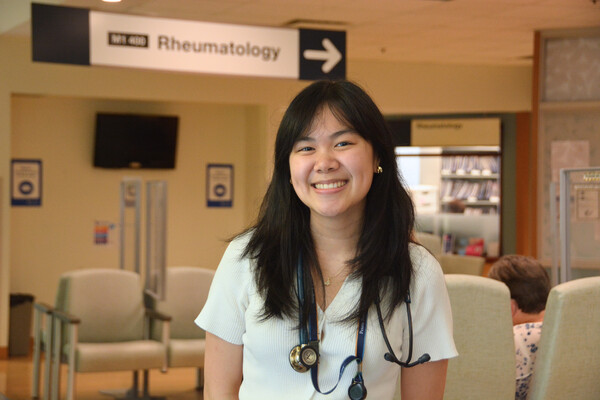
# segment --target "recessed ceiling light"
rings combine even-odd
[[[114,3],[121,2],[121,0],[101,0],[104,2]]]
[[[293,19],[283,24],[283,26],[293,28],[326,28],[332,29],[338,28],[342,28],[348,25],[346,22],[340,21],[329,20],[297,19]]]

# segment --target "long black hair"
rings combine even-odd
[[[317,81],[303,89],[291,102],[282,119],[277,133],[273,176],[262,203],[256,224],[248,230],[251,236],[243,255],[253,258],[255,266],[254,274],[258,290],[265,302],[262,318],[281,317],[297,318],[298,313],[296,285],[297,279],[296,271],[300,255],[303,261],[305,300],[312,295],[311,267],[322,277],[310,229],[310,209],[300,201],[290,182],[289,156],[295,143],[309,130],[314,119],[324,107],[328,107],[339,121],[351,127],[372,145],[375,159],[379,159],[383,172],[375,175],[367,196],[364,216],[355,258],[348,261],[352,269],[352,277],[362,279],[362,292],[354,312],[346,320],[357,320],[366,314],[370,306],[381,296],[386,299],[386,319],[404,300],[408,292],[413,269],[409,252],[414,222],[413,204],[399,177],[391,132],[379,109],[365,91],[356,84],[346,81]],[[302,312],[307,316],[308,308],[306,300]]]

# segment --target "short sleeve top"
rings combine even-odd
[[[243,346],[243,378],[239,395],[240,400],[277,398],[296,399],[347,399],[347,390],[357,370],[356,363],[350,364],[345,371],[336,390],[326,397],[314,389],[310,373],[298,373],[290,366],[289,355],[292,348],[299,344],[298,321],[290,318],[271,318],[265,321],[259,317],[265,302],[257,292],[250,259],[240,258],[249,238],[248,234],[232,241],[225,252],[214,277],[206,304],[195,321],[198,326],[230,343]],[[413,325],[413,361],[427,352],[433,361],[450,358],[457,355],[452,334],[452,318],[449,300],[442,271],[436,259],[421,246],[411,245],[410,251],[414,269],[414,277],[411,284],[411,310]],[[331,390],[338,381],[341,363],[349,356],[355,354],[358,325],[339,322],[356,307],[361,290],[360,280],[347,278],[326,311],[318,314],[321,331],[318,383],[322,393]],[[364,381],[369,397],[384,400],[393,398],[400,367],[383,359],[388,351],[380,329],[376,311],[373,306],[368,314],[364,356],[362,366]],[[403,303],[384,326],[393,349],[399,359],[405,361],[409,337],[406,308]]]

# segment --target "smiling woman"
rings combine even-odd
[[[207,302],[195,322],[206,330],[205,399],[222,398],[244,399],[265,398],[307,399],[327,394],[329,399],[365,399],[368,387],[371,398],[387,400],[394,398],[399,372],[403,369],[401,387],[402,399],[442,399],[448,358],[456,356],[449,302],[442,271],[434,257],[423,248],[411,242],[414,220],[413,205],[399,178],[390,131],[377,106],[361,88],[350,82],[319,81],[310,85],[297,95],[284,114],[276,137],[274,173],[255,225],[232,240],[217,270]],[[418,360],[410,362],[413,352]]]
[[[323,106],[314,120],[309,132],[295,143],[289,158],[291,181],[297,196],[311,210],[311,223],[315,224],[318,217],[332,217],[361,221],[366,200],[378,162],[374,156],[371,144],[351,128],[338,120],[327,106]]]

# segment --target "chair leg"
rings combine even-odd
[[[196,383],[196,390],[200,391],[203,390],[204,382],[204,377],[203,368],[197,368]]]
[[[138,398],[139,394],[139,371],[135,370],[137,371],[133,371],[132,386],[129,392],[128,393],[128,397]]]
[[[44,352],[45,352],[44,368],[43,399],[46,400],[50,400],[51,395],[52,363],[54,346],[53,337],[53,329],[54,323],[53,318],[47,318],[46,325],[46,340]]]
[[[67,383],[67,395],[66,399],[69,400],[73,400],[75,399],[76,377],[75,370],[74,372],[75,366],[73,365],[69,364],[68,368]]]
[[[47,355],[52,355],[46,361],[46,366],[51,364],[51,368],[47,368],[51,382],[48,386],[49,391],[50,390],[51,400],[58,400],[60,397],[60,365],[62,349],[62,342],[61,331],[62,327],[60,323],[56,321],[53,325],[53,342],[51,351],[47,351]],[[50,369],[52,370],[50,375]]]
[[[75,352],[78,342],[78,324],[71,324],[69,328],[69,351],[67,357],[68,372],[67,379],[67,400],[75,400],[76,380],[76,369]]]
[[[167,400],[167,398],[166,397],[158,396],[151,396],[149,392],[149,370],[143,370],[143,391],[142,395],[141,400]]]
[[[147,370],[143,370],[143,398],[146,399],[150,398],[149,391],[149,371]]]
[[[34,343],[32,380],[32,398],[39,399],[40,368],[41,336],[40,332],[41,318],[41,314],[38,310],[34,310]]]

